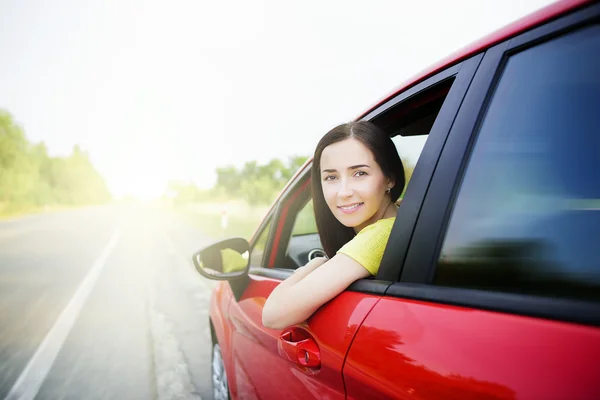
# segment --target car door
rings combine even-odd
[[[479,67],[450,132],[432,177],[406,255],[386,250],[380,273],[397,279],[361,325],[347,357],[343,372],[349,398],[448,399],[600,399],[598,372],[600,353],[600,258],[597,251],[600,240],[599,132],[600,120],[600,47],[599,4],[595,4],[489,48]],[[392,231],[390,245],[404,239],[401,230]]]
[[[345,391],[342,379],[342,365],[351,341],[359,324],[379,298],[373,294],[343,293],[338,298],[324,306],[307,321],[283,330],[273,330],[262,326],[262,309],[267,297],[280,282],[292,274],[295,268],[304,264],[320,250],[320,243],[311,216],[309,198],[310,164],[284,192],[274,210],[273,223],[270,227],[260,264],[252,263],[247,280],[235,299],[231,301],[228,313],[232,328],[232,366],[235,377],[230,378],[230,389],[234,398],[255,399],[345,399]]]

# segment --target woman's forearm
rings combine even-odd
[[[271,293],[267,302],[278,304],[277,300],[279,296],[284,295],[286,290],[287,290],[300,281],[314,270],[324,263],[328,259],[322,258],[315,258],[308,263],[304,266],[295,271],[294,274],[279,284]]]
[[[286,279],[281,284],[277,286],[276,290],[280,288],[286,288],[290,287],[301,280],[314,270],[323,264],[327,259],[323,257],[315,258],[305,265],[306,266],[301,267],[294,271],[293,275]]]
[[[288,292],[292,287],[303,279],[328,260],[325,258],[315,258],[303,267],[300,268],[294,272],[294,274],[279,284],[270,294],[263,308],[263,323],[267,321],[267,325],[274,319],[278,318],[280,314],[285,311],[279,309]]]

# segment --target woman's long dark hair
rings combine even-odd
[[[323,248],[328,257],[332,258],[341,247],[355,236],[354,228],[344,226],[333,214],[326,203],[323,193],[321,180],[320,165],[322,152],[327,146],[349,138],[353,138],[359,141],[371,151],[375,160],[386,177],[394,181],[395,185],[391,190],[391,199],[395,203],[403,191],[405,184],[404,166],[390,137],[381,129],[373,123],[366,121],[358,121],[339,125],[327,133],[319,142],[315,150],[311,174],[311,187],[316,223]]]

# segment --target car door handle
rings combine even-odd
[[[316,368],[320,367],[321,363],[320,356],[320,352],[316,342],[304,330],[297,328],[290,328],[290,329],[283,331],[278,340],[278,349],[281,356],[298,365],[303,367]]]

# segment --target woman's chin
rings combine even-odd
[[[350,216],[343,214],[342,215],[338,215],[337,219],[345,226],[351,228],[355,228],[359,226],[364,222],[364,218],[361,218],[357,216]]]

